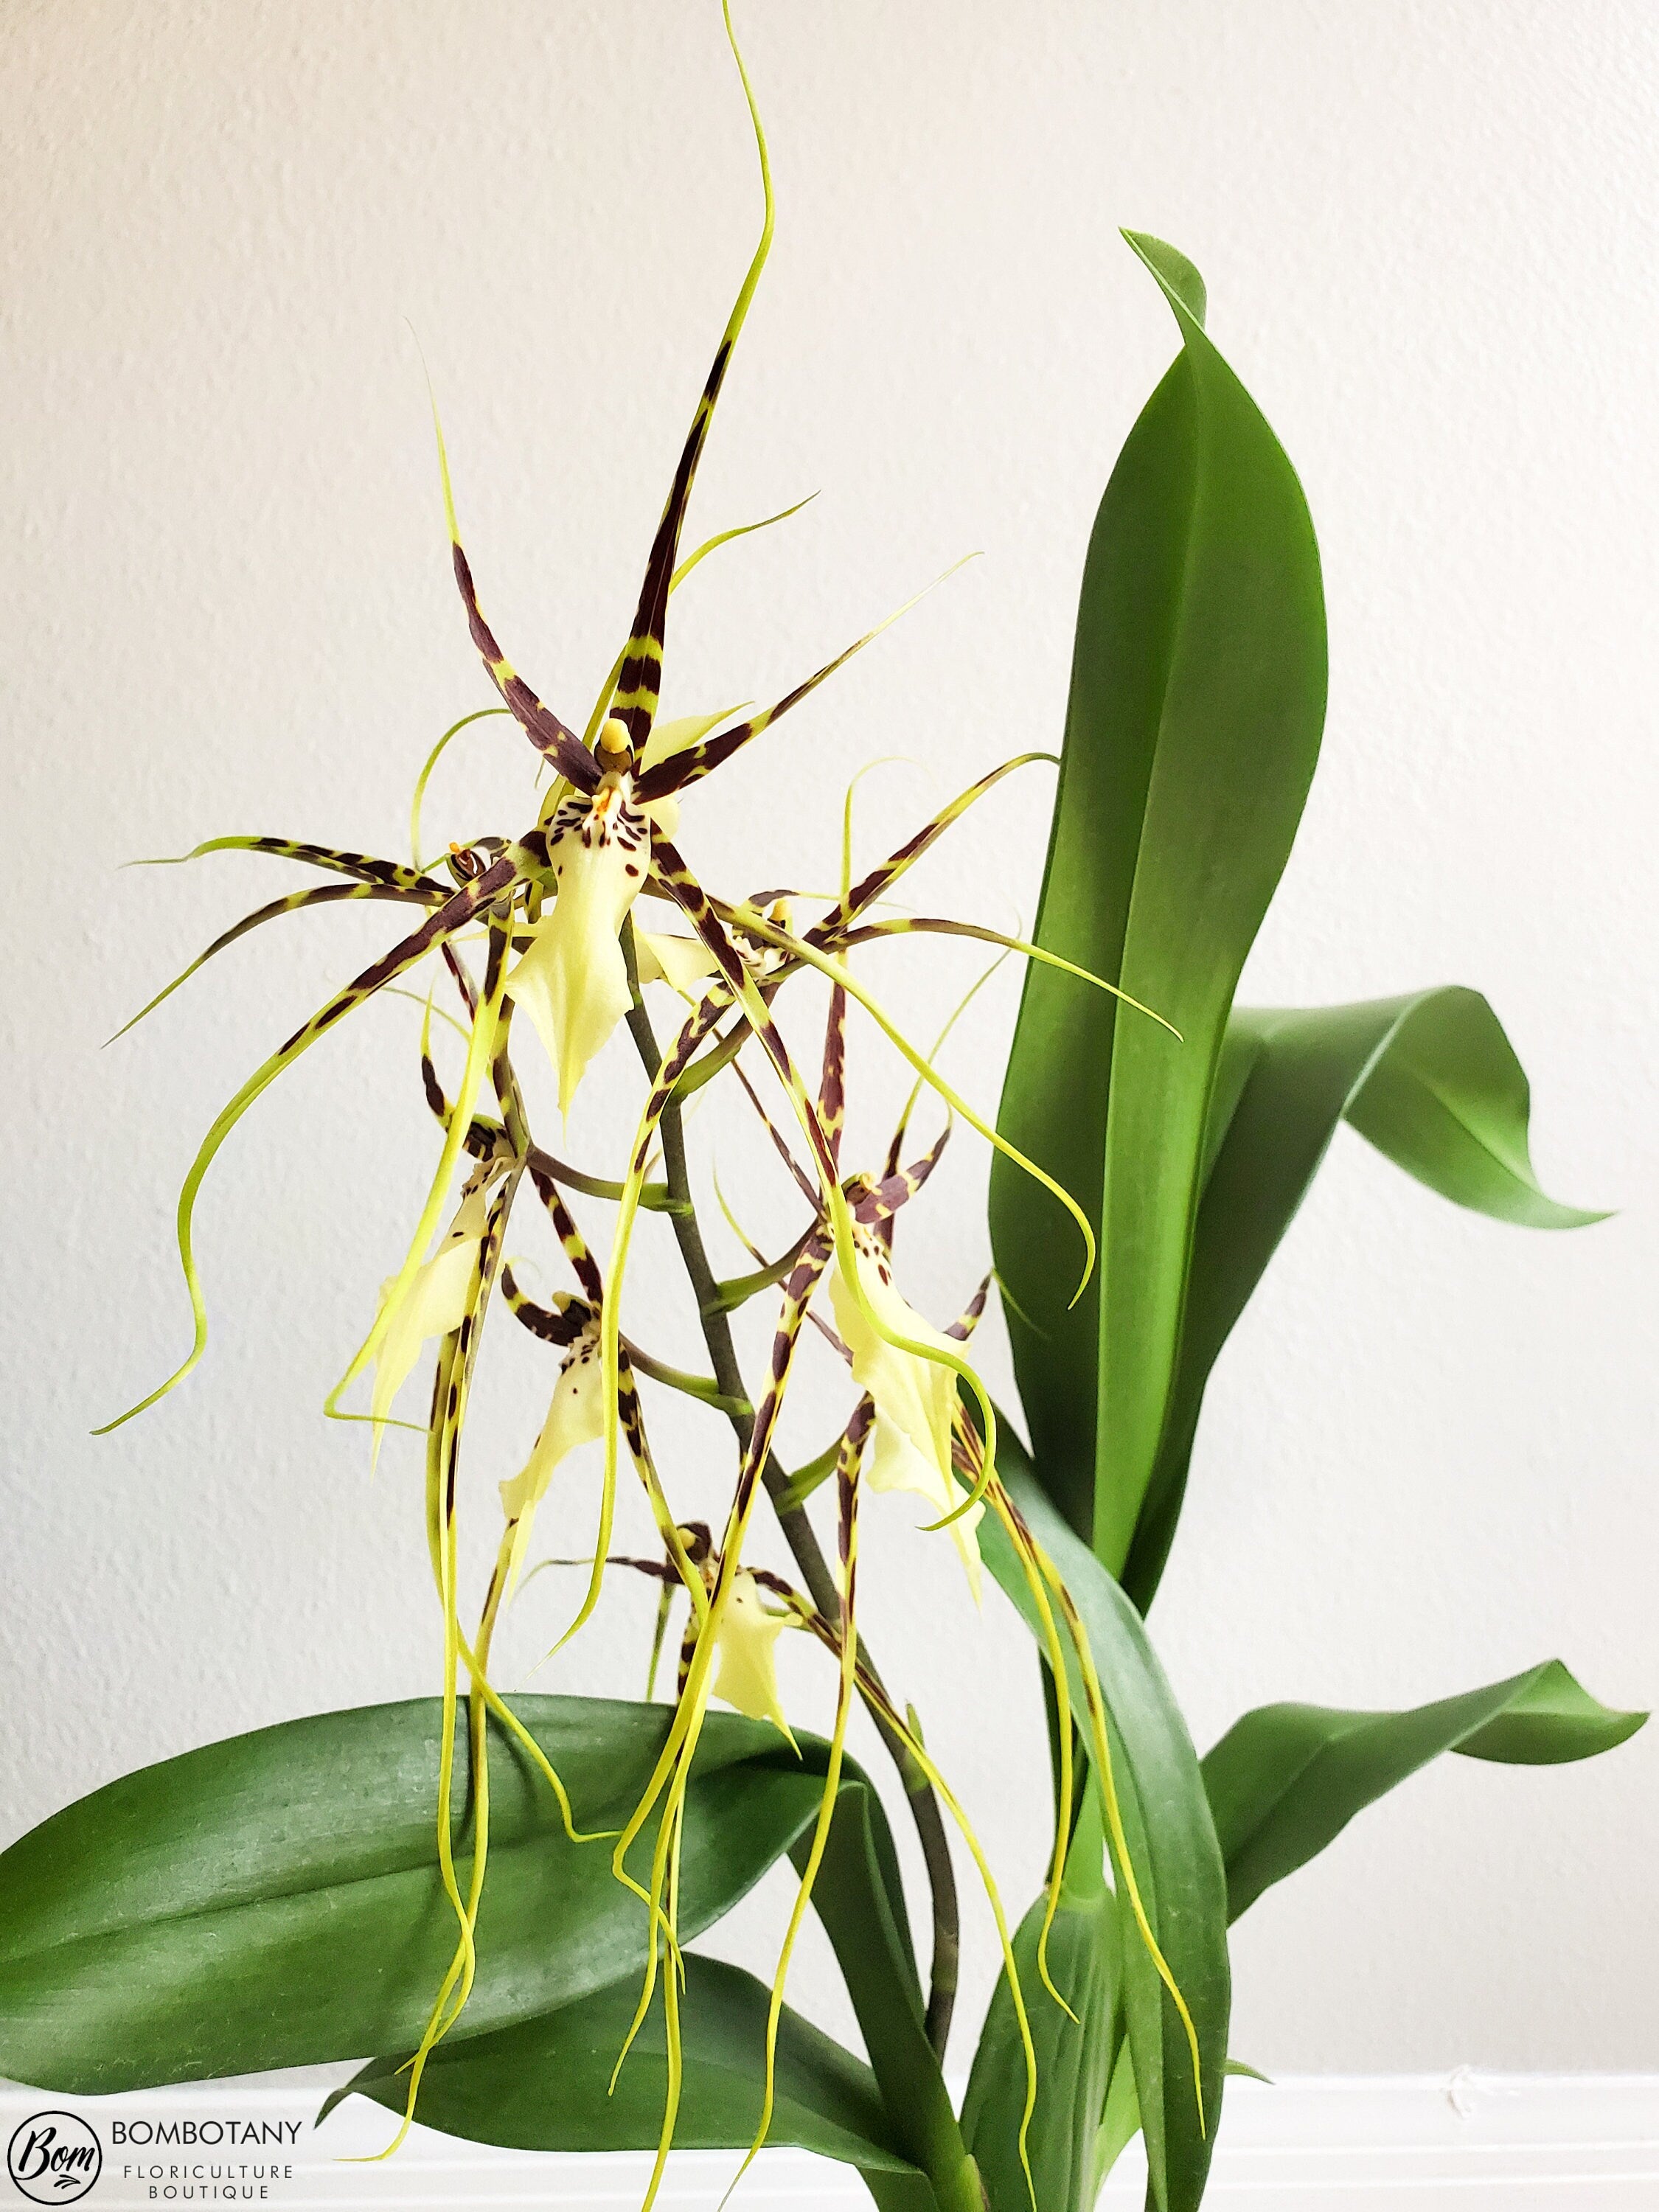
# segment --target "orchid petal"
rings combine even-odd
[[[789,1613],[771,1611],[764,1604],[753,1574],[745,1570],[736,1574],[715,1636],[719,1665],[712,1692],[748,1717],[772,1722],[793,1743],[781,1703],[776,1675],[775,1647],[778,1633],[793,1624]]]
[[[707,979],[719,972],[714,957],[698,939],[635,930],[639,979],[641,983],[665,981],[691,1006],[701,1003]]]
[[[377,1354],[370,1415],[375,1425],[374,1450],[377,1456],[384,1425],[399,1389],[412,1370],[425,1344],[457,1328],[467,1310],[478,1251],[488,1224],[488,1201],[482,1188],[466,1195],[436,1252],[419,1267],[389,1313],[386,1309],[395,1296],[398,1278],[389,1278],[382,1287],[380,1304],[384,1328]]]
[[[530,1456],[517,1476],[500,1485],[502,1508],[514,1529],[506,1581],[509,1592],[516,1584],[532,1531],[536,1512],[560,1464],[573,1451],[603,1437],[605,1422],[605,1404],[596,1325],[591,1325],[576,1341],[562,1366],[544,1421]]]
[[[855,1249],[862,1302],[847,1283],[839,1261],[830,1282],[830,1295],[837,1328],[851,1352],[853,1378],[868,1393],[875,1408],[873,1448],[866,1477],[873,1491],[911,1491],[923,1497],[942,1516],[957,1513],[967,1494],[952,1472],[951,1434],[957,1389],[952,1368],[900,1348],[877,1330],[865,1308],[896,1335],[952,1353],[955,1343],[918,1315],[895,1287],[884,1265],[860,1242]],[[976,1504],[948,1522],[977,1603],[981,1590],[980,1557],[975,1529],[984,1507]]]

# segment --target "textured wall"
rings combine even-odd
[[[1250,994],[1312,1001],[1466,980],[1489,992],[1532,1070],[1545,1180],[1571,1200],[1620,1206],[1606,1226],[1565,1239],[1453,1212],[1345,1137],[1220,1369],[1157,1632],[1200,1742],[1273,1696],[1388,1704],[1462,1689],[1557,1651],[1614,1701],[1659,1693],[1651,1479],[1656,170],[1650,130],[1659,20],[1636,0],[1249,6],[747,0],[742,20],[776,149],[781,228],[698,493],[693,533],[824,495],[787,528],[729,550],[686,592],[675,624],[671,698],[683,707],[772,696],[969,548],[986,554],[687,810],[685,845],[719,884],[823,879],[847,776],[872,756],[902,755],[864,787],[862,848],[1016,747],[1056,738],[1080,553],[1111,456],[1172,349],[1154,289],[1116,240],[1130,222],[1181,244],[1211,285],[1212,323],[1300,468],[1324,546],[1334,681],[1325,762]],[[402,849],[408,787],[431,738],[486,699],[448,578],[413,323],[442,399],[475,561],[503,637],[556,699],[581,702],[617,642],[684,422],[757,218],[752,156],[712,0],[12,0],[1,28],[8,1095],[19,1109],[3,1248],[7,1517],[0,1822],[10,1832],[120,1767],[297,1711],[433,1685],[436,1626],[410,1439],[369,1480],[363,1433],[317,1418],[396,1262],[434,1156],[412,1066],[416,1015],[389,1003],[354,1022],[266,1098],[228,1146],[201,1213],[216,1338],[205,1368],[145,1421],[91,1442],[86,1432],[161,1374],[183,1347],[187,1312],[169,1250],[173,1192],[207,1121],[245,1073],[385,940],[384,909],[303,917],[233,953],[107,1052],[100,1042],[224,922],[287,885],[275,862],[117,872],[234,830]],[[1650,1838],[1659,1814],[1659,1735],[1579,1773],[1465,1763],[1426,1776],[1242,1929],[1239,2049],[1268,2069],[1659,2065]],[[939,1541],[872,1527],[871,1635],[926,1717],[1016,1902],[1037,1880],[1045,1784],[1022,1633],[994,1594],[976,1621]],[[1042,771],[968,825],[918,896],[1003,924],[1030,914],[1049,784]],[[985,1265],[981,1153],[960,1133],[925,1220],[907,1230],[907,1283],[943,1319]],[[457,747],[433,791],[432,830],[511,827],[525,766],[500,723]],[[515,1344],[470,1471],[481,1547],[546,1370]],[[599,1628],[537,1684],[633,1688],[650,1601],[618,1585]],[[947,949],[871,955],[868,970],[925,1031],[974,971]],[[794,1218],[741,1120],[699,1121],[769,1238]],[[720,1436],[665,1413],[660,1438],[684,1510],[712,1508],[726,1474]],[[636,1091],[626,1062],[594,1079],[568,1143],[617,1161]],[[982,1102],[1012,1018],[1012,977],[950,1064]],[[630,1327],[693,1356],[671,1272],[641,1273]],[[524,1680],[559,1619],[555,1577],[528,1595],[509,1629],[506,1672]],[[788,1431],[791,1455],[828,1434],[842,1386],[813,1358]],[[857,1121],[869,1144],[902,1087],[866,1033]],[[592,1477],[573,1469],[557,1548],[580,1549]],[[990,1978],[981,1911],[966,2004],[976,2014]],[[823,1709],[820,1668],[791,1656],[802,1710]],[[775,1898],[738,1932],[757,1960]]]

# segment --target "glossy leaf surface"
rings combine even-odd
[[[1553,1764],[1586,1759],[1624,1741],[1644,1723],[1644,1713],[1611,1711],[1589,1697],[1559,1661],[1550,1661],[1504,1681],[1409,1711],[1352,1711],[1295,1704],[1267,1706],[1244,1715],[1206,1756],[1202,1769],[1226,1863],[1230,1917],[1236,1918],[1266,1890],[1320,1853],[1358,1813],[1443,1752],[1510,1764]]]
[[[56,1814],[0,1856],[0,2072],[45,2087],[89,2094],[414,2047],[453,1948],[456,1923],[436,1870],[435,1814],[440,1705],[428,1699],[307,1718],[218,1743],[127,1776]],[[454,2035],[477,2033],[561,2005],[634,1972],[644,1962],[645,1907],[613,1880],[608,1842],[570,1844],[546,1785],[518,1747],[491,1734],[491,1853],[478,1930],[478,1981]],[[805,1737],[799,1762],[765,1723],[711,1715],[688,1802],[681,1880],[681,1924],[689,1936],[727,1911],[812,1819],[822,1784],[824,1746]],[[567,1783],[580,1826],[618,1830],[649,1775],[669,1723],[668,1707],[582,1698],[520,1698],[514,1708]],[[458,1818],[455,1847],[465,1885],[465,1822]]]
[[[1080,1811],[1060,1903],[1048,1940],[1048,1960],[1051,1978],[1077,2018],[1069,2018],[1042,1984],[1036,1954],[1048,1900],[1040,1895],[1017,1930],[1014,1948],[1037,2056],[1037,2100],[1027,2137],[1032,2182],[1042,2212],[1091,2212],[1098,2140],[1117,2037],[1120,1954],[1116,1900],[1103,1878],[1103,1841],[1097,1801],[1091,1793]],[[991,2212],[1029,2212],[1030,2195],[1018,2145],[1027,2089],[1025,2061],[1006,1977],[1000,1978],[980,2039],[963,2105],[963,2126],[987,2189]]]
[[[1036,940],[1118,985],[1176,1026],[1183,1039],[1036,964],[1029,971],[1000,1113],[1001,1133],[1066,1186],[1101,1227],[1098,1283],[1068,1312],[1079,1270],[1075,1236],[1063,1217],[999,1159],[992,1171],[992,1227],[997,1264],[1009,1291],[1015,1365],[1041,1480],[1111,1571],[1121,1572],[1154,1466],[1176,1363],[1187,1263],[1200,1187],[1207,1103],[1236,981],[1290,849],[1317,756],[1325,700],[1325,629],[1318,555],[1301,487],[1270,428],[1203,330],[1203,288],[1189,262],[1158,240],[1127,234],[1172,307],[1183,349],[1137,422],[1106,489],[1085,563],[1059,790]]]
[[[999,1462],[1002,1478],[1034,1534],[1062,1575],[1085,1629],[1107,1705],[1115,1777],[1135,1877],[1151,1924],[1194,2019],[1200,2043],[1206,2128],[1201,2130],[1185,2031],[1137,1931],[1126,1924],[1122,1946],[1122,1998],[1155,2192],[1164,2212],[1190,2212],[1201,2196],[1221,2105],[1230,1999],[1225,1880],[1222,1858],[1196,1755],[1138,1612],[1039,1486],[1012,1431],[1000,1424]],[[985,1562],[1035,1632],[1038,1627],[1022,1571],[1001,1524],[988,1516],[979,1530]],[[1079,1712],[1085,1707],[1082,1679],[1068,1663],[1072,1697]]]
[[[939,2206],[978,2212],[981,2199],[951,2100],[927,2033],[924,2004],[904,1914],[902,1886],[884,1814],[868,1785],[858,1779],[841,1790],[827,1848],[813,1887],[812,1902],[834,1949],[889,2118],[892,2140],[908,2160],[930,2176]],[[805,1859],[806,1838],[792,1847],[798,1871]]]
[[[1143,1612],[1156,1592],[1182,1499],[1204,1392],[1214,1362],[1304,1196],[1340,1121],[1346,1120],[1387,1156],[1439,1194],[1501,1220],[1545,1229],[1576,1228],[1603,1217],[1553,1200],[1539,1187],[1528,1152],[1529,1089],[1525,1073],[1491,1006],[1477,992],[1451,986],[1391,999],[1310,1009],[1234,1009],[1212,1103],[1205,1182],[1198,1218],[1176,1379],[1163,1442],[1122,1580]]]
[[[610,2094],[609,2082],[638,2004],[638,1984],[631,1978],[504,2030],[438,2045],[426,2069],[418,2112],[422,2124],[468,2139],[538,2151],[655,2150],[665,2107],[666,2058],[660,1993]],[[747,2149],[761,2117],[768,1990],[757,1978],[733,1966],[689,1953],[680,2011],[684,2070],[678,2147]],[[777,2057],[777,2099],[770,2138],[865,2167],[914,2172],[898,2150],[869,2068],[787,2008],[781,2018]],[[356,2076],[349,2087],[401,2116],[407,2093],[407,2075],[381,2061]]]

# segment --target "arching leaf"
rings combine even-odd
[[[60,2092],[96,2094],[414,2048],[454,1947],[454,1919],[437,1872],[435,1815],[440,1704],[425,1700],[320,1716],[246,1735],[128,1775],[54,1815],[0,1856],[0,2072]],[[544,1782],[516,1744],[492,1732],[490,1846],[474,1993],[453,2033],[464,2038],[544,2012],[637,1971],[645,1959],[646,1908],[613,1879],[609,1841],[572,1844]],[[688,1938],[728,1910],[815,1816],[826,1747],[804,1735],[799,1760],[767,1725],[720,1713],[708,1718],[686,1809],[679,1896],[681,1927]],[[514,1700],[514,1709],[567,1784],[579,1826],[619,1830],[653,1769],[670,1721],[667,1706],[537,1696]],[[458,1802],[454,1848],[465,1880],[467,1814]]]
[[[1072,1232],[1058,1212],[997,1163],[992,1173],[992,1228],[998,1267],[1011,1295],[1010,1333],[1037,1468],[1049,1494],[1112,1572],[1121,1572],[1154,1466],[1176,1369],[1185,1276],[1201,1182],[1207,1104],[1234,988],[1291,844],[1317,755],[1325,702],[1325,629],[1318,554],[1300,484],[1263,416],[1203,331],[1203,287],[1190,263],[1157,240],[1127,234],[1175,312],[1183,349],[1137,422],[1106,489],[1085,564],[1059,793],[1036,933],[1039,945],[1109,981],[1176,1025],[1182,1038],[1040,966],[1029,970],[1000,1113],[1002,1133],[1067,1188],[1099,1224],[1103,1262],[1096,1285],[1068,1312],[1075,1273]]]
[[[1622,1743],[1644,1723],[1646,1714],[1607,1710],[1589,1695],[1559,1660],[1486,1687],[1406,1711],[1352,1711],[1290,1703],[1265,1707],[1243,1715],[1206,1757],[1202,1771],[1226,1863],[1229,1917],[1236,1919],[1263,1892],[1320,1853],[1358,1813],[1443,1752],[1514,1765],[1564,1763],[1593,1756]]]
[[[1541,1192],[1528,1151],[1529,1090],[1525,1073],[1486,999],[1468,988],[1447,987],[1388,1000],[1310,1009],[1234,1009],[1212,1105],[1205,1182],[1193,1251],[1178,1370],[1164,1434],[1122,1581],[1143,1612],[1155,1593],[1178,1517],[1205,1388],[1214,1362],[1307,1191],[1340,1120],[1345,1119],[1387,1156],[1440,1194],[1501,1220],[1549,1230],[1580,1226],[1604,1217],[1559,1203]]]

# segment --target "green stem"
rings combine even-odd
[[[933,1944],[931,1984],[925,2022],[928,2039],[942,2064],[958,1984],[960,1948],[958,1899],[948,1841],[937,1799],[883,1708],[890,1704],[861,1637],[860,1670],[871,1681],[863,1700],[900,1774],[923,1855],[932,1898]],[[681,1111],[677,1097],[664,1109],[659,1128],[672,1224],[697,1309],[716,1382],[723,1395],[749,1403],[720,1288],[707,1255],[691,1193]],[[841,1619],[840,1594],[805,1509],[789,1499],[790,1477],[770,1452],[762,1476],[787,1541],[817,1609],[828,1622]],[[634,1000],[627,1021],[646,1073],[653,1079],[663,1060],[637,981],[631,919],[621,933]],[[752,1427],[752,1413],[727,1413],[740,1449],[747,1450]]]

